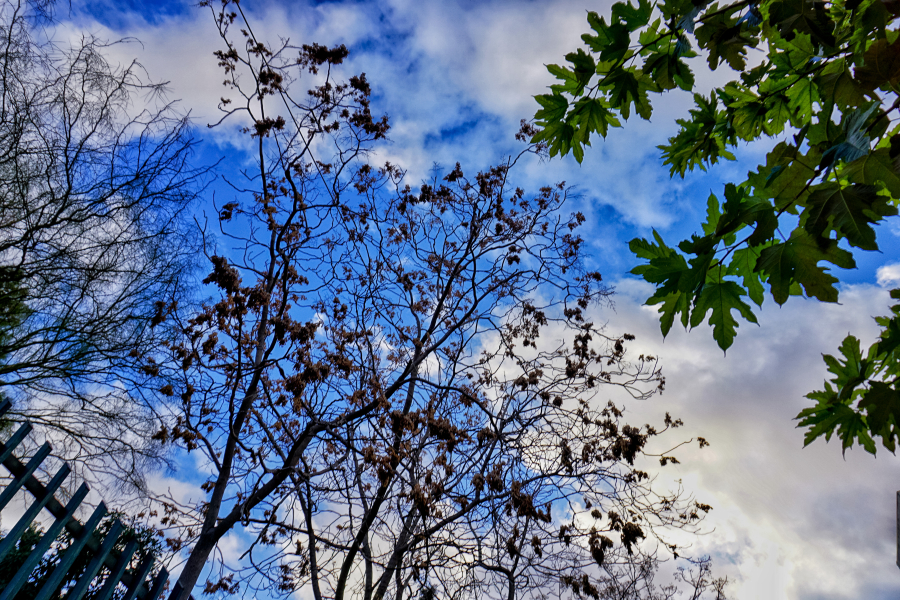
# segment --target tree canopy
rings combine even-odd
[[[779,305],[798,295],[837,303],[839,279],[831,268],[854,269],[858,253],[879,251],[876,226],[896,216],[900,187],[900,53],[900,4],[895,0],[742,0],[726,3],[697,0],[616,2],[607,17],[589,12],[590,32],[581,36],[586,46],[566,55],[567,64],[547,66],[559,82],[537,100],[536,124],[542,128],[532,140],[547,145],[551,155],[571,154],[580,162],[595,133],[603,136],[633,115],[650,120],[655,96],[678,90],[693,93],[695,107],[678,123],[678,132],[659,148],[672,177],[735,158],[731,148],[768,137],[776,142],[762,165],[707,199],[707,217],[699,232],[671,247],[655,231],[652,239],[632,239],[630,249],[644,262],[631,271],[657,287],[647,304],[659,306],[661,331],[665,336],[677,320],[686,328],[709,322],[717,344],[725,351],[733,344],[740,318],[757,324],[756,310],[768,296]],[[834,379],[808,396],[816,404],[797,415],[806,430],[805,443],[837,434],[845,450],[857,442],[874,455],[876,437],[893,453],[900,428],[900,306],[893,306],[891,315],[876,319],[883,332],[866,352],[852,334],[840,345],[840,357],[824,357]],[[731,70],[736,78],[704,95],[697,87],[691,65],[704,60],[710,70]]]
[[[390,127],[371,107],[372,86],[363,73],[343,78],[347,48],[262,40],[239,2],[208,5],[222,41],[216,55],[225,74],[222,121],[240,123],[254,166],[228,178],[233,194],[217,206],[217,232],[203,230],[212,298],[191,314],[164,311],[161,327],[172,335],[163,352],[143,355],[155,388],[172,399],[173,416],[155,437],[194,454],[203,468],[202,495],[186,502],[162,490],[155,497],[168,545],[188,555],[179,579],[185,599],[199,582],[209,592],[286,595],[305,589],[315,599],[439,597],[536,598],[563,587],[578,597],[657,597],[653,580],[658,553],[669,555],[681,549],[672,530],[695,531],[710,506],[654,483],[651,471],[677,462],[671,451],[656,453],[650,444],[682,423],[667,415],[654,425],[627,423],[621,401],[651,396],[665,384],[655,357],[628,355],[629,334],[613,335],[591,319],[590,308],[610,295],[599,274],[584,268],[583,215],[563,213],[569,191],[562,183],[527,192],[513,183],[517,156],[473,174],[457,164],[413,188],[396,165],[372,166],[370,153]],[[705,589],[720,593],[725,581],[710,578],[707,562],[682,579],[698,598]],[[237,562],[216,551],[228,535],[240,533],[247,541]],[[518,137],[524,143],[535,132],[526,124]]]
[[[81,467],[78,474],[93,479],[104,473],[139,484],[143,466],[159,457],[159,444],[149,438],[157,426],[158,400],[142,386],[147,377],[136,361],[139,351],[159,344],[153,328],[160,305],[182,298],[199,242],[187,209],[203,187],[207,170],[192,159],[193,141],[188,121],[163,97],[163,85],[150,82],[137,62],[119,66],[108,59],[108,44],[90,36],[69,44],[49,38],[48,15],[54,2],[0,1],[0,180],[0,392],[13,400],[12,420],[28,419],[54,440],[55,453]]]

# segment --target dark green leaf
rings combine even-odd
[[[596,64],[593,58],[581,49],[576,50],[578,51],[566,55],[566,59],[573,65],[573,73],[580,86],[587,86],[594,75],[596,71]],[[580,95],[580,90],[573,95]]]
[[[870,387],[864,394],[858,405],[860,409],[865,409],[867,423],[871,431],[884,437],[892,437],[890,430],[897,427],[900,422],[900,391],[884,382],[875,381],[870,383]]]
[[[724,12],[718,12],[704,19],[703,23],[696,31],[696,35],[699,45],[708,52],[708,62],[711,69],[715,70],[720,63],[724,61],[728,63],[731,68],[737,71],[743,71],[746,65],[746,49],[758,45],[758,39],[737,23],[737,19]]]
[[[614,21],[623,21],[629,30],[633,31],[648,24],[650,18],[652,14],[652,4],[647,0],[639,0],[638,6],[636,7],[630,3],[616,2],[612,8],[612,17]]]
[[[625,23],[617,22],[608,25],[603,17],[598,17],[596,13],[589,12],[588,17],[589,23],[596,33],[596,36],[585,35],[581,38],[588,44],[592,51],[599,53],[601,61],[617,61],[621,59],[627,54],[630,43],[630,33],[629,28]]]
[[[651,107],[647,97],[646,82],[640,81],[632,69],[622,69],[607,77],[605,85],[610,88],[609,101],[612,107],[618,109],[623,117],[627,120],[630,115],[630,107],[634,104],[635,112],[643,118],[649,120]]]
[[[876,447],[874,441],[869,433],[869,429],[865,420],[862,415],[854,411],[851,411],[852,415],[842,419],[838,425],[837,433],[842,442],[842,452],[853,446],[855,439],[859,442],[868,453],[876,454]]]
[[[812,79],[805,77],[801,77],[792,83],[787,89],[786,93],[789,100],[789,106],[793,115],[792,124],[798,128],[809,121],[813,113],[813,104],[820,101],[818,88]]]
[[[620,126],[619,122],[614,115],[609,109],[605,101],[601,98],[582,98],[576,103],[571,114],[572,121],[577,124],[585,133],[585,138],[583,143],[590,145],[586,135],[596,132],[602,136],[606,137],[610,125],[615,126]]]
[[[702,225],[704,233],[707,235],[711,235],[716,232],[719,220],[722,215],[719,202],[714,194],[710,194],[707,203],[707,221]]]
[[[728,274],[740,277],[744,288],[746,289],[751,300],[758,306],[762,306],[764,299],[764,286],[760,276],[760,272],[756,269],[758,260],[763,249],[769,246],[758,247],[749,246],[740,249],[734,252],[732,259],[728,266]],[[767,245],[770,245],[775,242],[771,242]]]
[[[774,199],[776,207],[789,210],[790,206],[805,199],[808,180],[816,176],[816,170],[819,160],[819,156],[814,149],[810,149],[807,155],[799,154],[795,146],[782,142],[767,154],[765,167],[759,167],[757,173],[749,173],[748,182],[754,187],[754,195],[760,199]]]
[[[897,159],[891,159],[889,148],[879,148],[845,166],[840,172],[841,176],[846,178],[855,183],[870,185],[883,184],[893,198],[900,199],[900,166]]]
[[[663,337],[667,336],[674,322],[675,317],[679,315],[682,325],[686,328],[688,323],[691,301],[691,294],[680,292],[676,292],[663,297],[659,297],[655,296],[648,300],[646,304],[651,305],[661,304],[659,309],[660,315],[660,326]]]
[[[535,100],[543,107],[536,112],[535,118],[546,123],[562,120],[564,118],[569,106],[566,98],[558,94],[535,95]]]
[[[844,60],[840,59],[829,63],[819,74],[815,81],[819,89],[820,97],[829,98],[843,110],[852,109],[866,102],[865,91],[852,76]]]
[[[874,350],[876,354],[880,355],[879,358],[887,360],[891,360],[890,355],[900,348],[900,306],[891,307],[895,315],[891,317],[880,317],[875,319],[883,329],[876,346]]]
[[[836,376],[830,380],[837,388],[838,399],[842,401],[850,401],[855,397],[856,388],[864,382],[870,374],[869,372],[870,364],[863,356],[859,339],[851,335],[847,335],[839,348],[843,360],[827,355],[823,356],[830,372]]]
[[[769,23],[778,31],[785,40],[791,41],[799,34],[808,34],[816,45],[829,47],[833,47],[837,42],[831,32],[834,28],[834,23],[829,17],[823,4],[814,0],[776,0],[768,4]]]
[[[691,118],[678,120],[680,129],[676,136],[669,138],[668,144],[659,146],[663,152],[664,164],[671,165],[670,175],[677,173],[683,178],[687,170],[692,170],[696,167],[705,170],[707,164],[716,164],[720,157],[734,161],[734,156],[726,150],[726,145],[734,145],[734,139],[724,118],[724,113],[717,110],[717,100],[714,94],[708,99],[699,94],[694,94],[696,108],[690,111]]]
[[[750,306],[740,298],[747,295],[746,291],[735,282],[713,278],[704,284],[695,302],[690,321],[691,326],[695,327],[702,323],[707,313],[711,311],[709,322],[713,327],[713,336],[721,349],[726,350],[732,345],[738,324],[731,311],[737,310],[746,320],[757,324],[757,320]]]
[[[891,44],[885,39],[878,39],[865,51],[863,65],[855,68],[855,77],[861,86],[870,90],[881,88],[888,90],[895,89],[900,81],[900,38],[896,38]]]
[[[875,232],[871,225],[877,223],[887,216],[897,215],[897,209],[889,203],[887,197],[876,195],[874,186],[854,185],[843,187],[835,183],[827,183],[816,187],[807,200],[807,207],[801,218],[801,226],[815,239],[828,238],[831,231],[837,232],[837,239],[845,238],[853,246],[872,251],[878,249]]]
[[[548,143],[550,156],[561,155],[566,155],[571,149],[575,131],[573,127],[567,123],[563,122],[550,122],[530,140],[534,143],[545,141]]]
[[[773,298],[779,304],[784,304],[791,293],[791,286],[795,283],[802,285],[806,295],[827,302],[837,302],[838,292],[834,285],[838,280],[827,272],[827,268],[818,266],[819,262],[826,261],[844,268],[852,268],[856,265],[850,253],[838,247],[836,241],[828,240],[820,244],[801,229],[796,229],[785,243],[780,242],[762,250],[756,268],[767,277]]]

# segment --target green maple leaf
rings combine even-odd
[[[840,176],[845,177],[852,182],[861,184],[874,185],[881,183],[887,188],[893,198],[900,198],[900,161],[890,156],[890,150],[886,148],[878,148],[870,153],[844,166],[840,171]]]
[[[900,392],[885,382],[874,381],[870,382],[870,386],[859,403],[859,408],[866,410],[866,420],[871,432],[882,436],[883,440],[892,440],[896,434],[891,432],[900,424]]]
[[[572,122],[577,123],[584,143],[589,145],[589,134],[596,132],[605,138],[610,125],[616,127],[621,125],[609,108],[608,104],[601,98],[582,98],[575,105],[570,115]]]
[[[846,449],[852,446],[856,438],[867,451],[875,455],[876,451],[875,444],[868,431],[868,426],[863,416],[845,404],[821,402],[815,406],[801,411],[796,418],[800,420],[798,427],[810,427],[804,437],[804,448],[819,437],[824,435],[826,441],[830,441],[831,436],[836,433],[842,442],[842,450],[845,454]],[[814,393],[807,396],[813,397]]]
[[[826,65],[815,79],[821,98],[826,99],[831,99],[843,110],[853,109],[865,103],[866,99],[865,91],[853,77],[848,68],[845,60],[839,59],[833,61]]]
[[[838,292],[834,285],[839,280],[827,273],[827,269],[817,264],[823,260],[844,268],[852,268],[856,266],[851,253],[838,247],[835,240],[825,240],[820,244],[802,229],[796,229],[786,242],[779,242],[762,250],[756,268],[767,277],[773,298],[779,305],[784,304],[787,300],[795,283],[802,285],[807,296],[813,297],[826,302],[837,302]]]
[[[747,291],[750,298],[757,306],[762,306],[765,296],[763,282],[759,272],[756,268],[762,250],[774,244],[774,242],[770,242],[763,246],[750,246],[739,249],[733,253],[731,261],[728,266],[728,274],[736,276],[741,278],[742,284]]]
[[[874,430],[861,413],[852,409],[850,405],[855,398],[870,391],[861,387],[871,374],[873,363],[862,355],[859,339],[851,335],[846,337],[839,348],[843,360],[830,355],[824,357],[829,371],[836,376],[826,383],[826,390],[811,392],[807,397],[818,402],[815,406],[805,409],[796,418],[801,420],[797,427],[810,427],[805,436],[804,445],[808,445],[818,437],[824,435],[827,442],[835,432],[842,441],[842,447],[845,452],[857,439],[870,453],[875,454],[875,444],[869,432]],[[880,403],[879,397],[876,393],[871,402],[874,409],[875,403]]]
[[[731,235],[747,225],[755,225],[754,232],[747,241],[752,246],[760,245],[772,237],[777,227],[778,222],[773,206],[766,200],[748,196],[746,188],[729,183],[725,187],[725,194],[726,200],[723,213],[718,220],[714,234],[719,238],[723,238],[726,245],[731,245],[733,240]]]
[[[693,89],[695,82],[695,78],[692,71],[684,61],[680,60],[675,60],[670,66],[670,70],[675,84],[681,89],[688,92]]]
[[[887,358],[891,354],[900,347],[900,305],[892,307],[895,316],[891,317],[882,317],[876,318],[876,321],[883,329],[876,347],[875,352]],[[900,290],[893,290],[896,292]]]
[[[572,144],[576,130],[566,122],[549,122],[545,127],[534,136],[531,141],[535,143],[543,141],[549,141],[549,152],[551,157],[558,154],[563,155],[567,154],[572,148]]]
[[[889,204],[887,198],[877,195],[873,186],[855,184],[845,188],[835,183],[827,183],[816,187],[806,201],[807,206],[801,217],[801,226],[814,238],[828,238],[831,231],[836,231],[838,239],[845,238],[853,246],[871,251],[878,250],[875,231],[870,225],[877,223],[887,216],[897,215],[897,208]]]
[[[616,2],[612,8],[612,20],[624,22],[628,29],[633,31],[648,24],[650,18],[652,14],[653,5],[648,0],[639,0],[638,6],[636,7],[630,3]]]
[[[743,71],[746,66],[746,47],[754,47],[759,43],[757,38],[747,34],[737,23],[737,19],[724,12],[720,12],[704,18],[703,23],[696,31],[696,37],[700,47],[706,49],[708,53],[708,62],[710,69],[715,70],[722,61],[727,62],[731,68],[737,71]]]
[[[855,78],[863,87],[873,90],[877,88],[882,88],[889,91],[900,83],[900,38],[895,39],[891,44],[884,38],[876,40],[866,51],[863,60],[863,66],[858,66],[855,70]]]
[[[732,113],[731,118],[731,122],[738,136],[745,141],[752,141],[760,137],[768,125],[768,108],[764,102],[754,102],[737,107]]]
[[[855,414],[853,410],[844,404],[832,402],[833,391],[830,387],[824,392],[814,392],[806,396],[811,399],[820,400],[817,404],[801,411],[795,418],[800,421],[797,427],[809,427],[804,437],[804,447],[809,445],[819,437],[824,435],[828,442],[838,425]]]
[[[809,66],[810,62],[817,54],[816,49],[813,44],[810,35],[801,33],[796,35],[790,40],[782,38],[776,38],[769,43],[782,52],[770,53],[769,58],[776,67],[776,74],[786,74],[803,70]]]
[[[785,125],[792,120],[793,112],[790,106],[789,97],[779,94],[767,98],[765,103],[766,109],[766,121],[764,125],[764,130],[767,135],[772,136],[779,134],[784,130]]]
[[[874,441],[869,433],[869,428],[867,422],[860,413],[850,410],[850,414],[841,419],[837,428],[837,433],[842,442],[842,454],[854,444],[854,440],[858,440],[865,450],[873,455],[876,454],[876,446]]]
[[[546,123],[562,120],[565,116],[569,105],[567,99],[559,94],[546,94],[544,95],[538,95],[534,97],[535,99],[542,108],[536,112],[535,118]]]
[[[668,139],[668,144],[658,146],[663,152],[664,164],[670,165],[670,175],[677,173],[683,178],[688,170],[692,170],[697,167],[705,171],[708,164],[716,164],[720,157],[731,160],[735,158],[726,148],[727,144],[734,145],[732,140],[733,136],[729,131],[724,112],[717,110],[717,97],[713,95],[708,99],[699,94],[694,94],[696,108],[690,110],[691,119],[677,119],[680,130],[675,136]]]
[[[699,273],[690,266],[682,255],[672,248],[667,246],[657,232],[653,231],[655,243],[644,239],[632,239],[628,246],[635,255],[649,261],[649,264],[640,265],[631,270],[632,274],[639,275],[649,282],[657,285],[656,293],[646,301],[647,305],[663,304],[660,308],[661,317],[661,329],[664,336],[668,334],[676,315],[680,313],[682,323],[687,326],[690,309],[691,299],[698,284],[698,278],[705,277],[705,272]]]
[[[665,244],[655,229],[653,233],[656,243],[650,242],[645,239],[634,239],[628,244],[631,251],[640,258],[649,260],[648,264],[638,266],[631,270],[632,274],[641,275],[645,280],[658,286],[657,292],[654,297],[664,297],[671,293],[678,291],[692,291],[696,286],[696,278],[692,272],[685,258],[675,250]]]
[[[757,323],[757,320],[750,306],[741,299],[747,292],[735,282],[720,279],[713,276],[703,286],[695,301],[690,320],[691,327],[695,327],[702,323],[710,311],[709,324],[713,326],[713,336],[721,349],[726,350],[732,345],[738,324],[732,313],[736,309],[748,322]]]
[[[854,336],[848,335],[839,347],[843,360],[830,355],[824,355],[824,359],[829,371],[835,376],[830,381],[836,385],[837,398],[841,401],[850,401],[861,391],[857,389],[867,378],[870,374],[871,363],[862,354],[860,340]]]
[[[791,123],[798,128],[804,123],[809,122],[813,113],[813,104],[818,103],[820,99],[818,87],[811,78],[801,77],[795,81],[787,88],[786,93],[789,101],[788,105],[793,114]]]
[[[606,78],[603,86],[609,88],[609,101],[612,107],[618,109],[625,120],[629,119],[632,103],[637,114],[646,120],[650,119],[651,107],[647,94],[647,87],[651,80],[645,79],[646,75],[642,73],[640,79],[633,68],[617,70]]]
[[[717,230],[719,221],[722,216],[718,199],[714,194],[710,194],[707,203],[707,220],[702,226],[703,230],[706,235],[713,235]]]
[[[551,86],[554,91],[562,92],[565,91],[572,92],[580,87],[580,85],[577,78],[572,70],[555,64],[546,65],[547,70],[564,84]]]
[[[791,206],[804,200],[807,194],[806,190],[809,179],[815,176],[820,156],[814,148],[805,155],[800,154],[795,146],[782,142],[766,155],[766,166],[759,166],[757,172],[751,172],[748,176],[748,182],[754,189],[754,196],[763,199],[774,199],[777,208],[792,211]]]
[[[662,13],[665,19],[668,20],[682,16],[692,10],[695,6],[691,0],[664,0],[656,6]]]
[[[798,34],[808,34],[815,44],[830,47],[835,45],[836,41],[831,32],[834,27],[833,23],[822,5],[811,0],[776,0],[767,4],[769,24],[775,28],[785,40],[792,41]]]
[[[655,296],[647,300],[646,305],[650,306],[661,304],[659,309],[660,317],[660,327],[663,337],[666,337],[674,323],[675,317],[679,315],[683,327],[687,328],[690,313],[691,299],[691,294],[680,292],[676,292],[662,297]]]
[[[577,92],[572,95],[578,96],[582,93],[583,89],[590,81],[596,71],[596,64],[593,57],[589,55],[579,48],[576,52],[566,54],[565,58],[572,64],[574,76],[579,85]]]
[[[593,36],[586,34],[582,35],[582,39],[588,44],[592,51],[599,53],[601,61],[618,61],[627,54],[630,43],[630,29],[625,23],[617,22],[608,25],[603,17],[599,17],[596,12],[588,12],[588,22],[597,35]]]
[[[642,68],[643,73],[650,75],[657,86],[663,90],[669,90],[678,87],[689,92],[694,86],[694,76],[688,66],[676,56],[668,53],[653,53],[647,57]]]

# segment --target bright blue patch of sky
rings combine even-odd
[[[121,30],[136,16],[149,24],[157,24],[167,19],[186,15],[194,11],[199,10],[195,3],[176,0],[163,0],[156,2],[144,2],[140,0],[88,0],[72,7],[74,12],[91,16],[98,22],[114,30]]]

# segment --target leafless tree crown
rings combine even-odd
[[[159,445],[149,439],[157,423],[154,394],[143,393],[147,374],[139,370],[138,357],[156,346],[154,326],[160,312],[178,298],[198,243],[187,226],[185,210],[202,186],[205,170],[191,163],[192,145],[187,120],[164,101],[161,85],[149,83],[139,63],[117,68],[104,57],[108,45],[90,36],[69,47],[48,40],[39,20],[45,19],[53,3],[4,0],[0,5],[0,286],[3,290],[3,318],[0,327],[0,391],[15,400],[14,415],[36,422],[62,456],[78,464],[90,463],[83,476],[110,474],[125,479],[139,477],[146,459],[158,458]]]
[[[217,296],[189,319],[174,315],[165,321],[178,335],[165,362],[146,363],[178,407],[178,416],[156,436],[199,455],[208,475],[198,504],[160,495],[168,544],[189,554],[180,581],[190,591],[206,572],[207,593],[261,590],[284,595],[305,587],[316,598],[537,598],[547,596],[612,597],[613,585],[647,565],[658,546],[678,551],[664,536],[669,528],[692,529],[710,507],[677,494],[656,494],[650,474],[641,469],[648,440],[681,422],[668,417],[657,427],[627,425],[620,403],[608,400],[615,389],[643,399],[665,384],[654,357],[627,358],[628,335],[612,336],[590,321],[591,307],[610,296],[599,274],[584,269],[583,215],[563,213],[568,188],[555,184],[527,194],[510,180],[519,157],[471,176],[458,165],[413,190],[396,165],[370,166],[367,153],[388,131],[387,119],[373,115],[366,75],[339,82],[336,74],[348,51],[342,46],[267,44],[258,39],[240,4],[226,1],[211,7],[225,48],[215,53],[226,76],[222,118],[240,119],[253,145],[254,169],[232,184],[235,197],[218,208],[219,234],[207,238],[210,284]],[[216,546],[230,531],[252,538],[237,564],[221,554]]]

